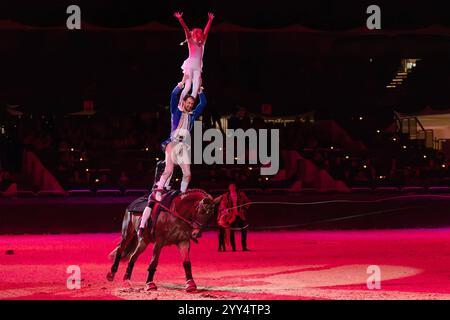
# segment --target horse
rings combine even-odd
[[[202,230],[214,214],[214,208],[221,201],[221,196],[214,198],[203,190],[197,189],[192,189],[175,197],[172,202],[169,208],[162,208],[156,223],[154,234],[152,236],[150,228],[145,228],[142,237],[138,237],[138,231],[142,215],[138,215],[126,210],[123,220],[122,227],[122,236],[119,245],[111,252],[110,256],[114,256],[114,262],[109,273],[107,275],[107,280],[113,281],[119,265],[120,261],[129,258],[128,265],[124,276],[124,280],[130,280],[134,265],[138,257],[152,241],[154,243],[152,258],[148,270],[148,276],[146,282],[146,291],[157,290],[157,287],[153,280],[161,251],[164,246],[173,245],[177,245],[182,258],[186,279],[186,291],[191,292],[197,289],[195,281],[193,279],[189,254],[190,250],[190,240],[197,241],[201,234]]]

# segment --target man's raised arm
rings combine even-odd
[[[200,100],[199,104],[197,106],[193,111],[194,120],[197,120],[200,116],[207,103],[205,95],[203,92],[204,91],[199,91],[199,95],[198,96]]]
[[[182,88],[180,83],[176,85],[171,94],[170,105],[170,110],[172,114],[178,110],[178,95]]]

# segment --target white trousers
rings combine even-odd
[[[181,167],[183,175],[181,186],[181,191],[185,192],[189,183],[191,179],[190,161],[186,144],[178,141],[172,141],[166,146],[165,153],[165,168],[157,185],[157,189],[162,189],[173,174],[174,166],[176,163]]]

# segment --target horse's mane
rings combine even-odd
[[[200,193],[207,198],[212,199],[212,196],[205,191],[201,189],[191,189],[187,190],[184,194],[180,194],[186,196],[197,193]]]
[[[173,200],[172,203],[173,209],[179,202],[180,204],[181,200],[185,199],[191,204],[189,207],[194,209],[193,204],[194,205],[205,199],[213,200],[212,196],[203,190],[199,189],[190,189],[185,192],[186,193],[182,193],[178,194]]]

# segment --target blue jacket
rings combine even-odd
[[[173,90],[171,96],[170,102],[171,120],[171,134],[177,129],[183,112],[179,110],[178,105],[179,100],[178,95],[181,90],[177,85]],[[206,105],[206,98],[203,92],[199,94],[199,100],[200,100],[198,104],[192,112],[188,115],[189,123],[189,132],[193,129],[194,122],[199,118],[202,112]],[[170,137],[162,143],[163,150],[167,144],[171,142],[171,137]]]

